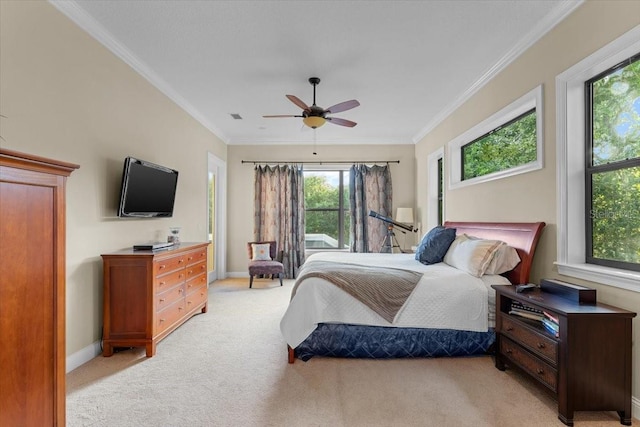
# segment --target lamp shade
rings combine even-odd
[[[323,125],[326,121],[323,117],[315,116],[308,116],[303,119],[304,124],[314,129],[319,127]]]
[[[409,224],[413,224],[414,220],[413,213],[413,209],[411,208],[397,208],[396,216],[395,220],[400,223]]]

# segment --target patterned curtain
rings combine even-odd
[[[286,278],[296,278],[300,266],[304,263],[305,251],[304,197],[303,193],[304,183],[302,167],[295,165],[288,165],[271,167],[266,166],[256,166],[255,170],[254,195],[254,241],[276,240],[277,244],[279,257],[284,266]]]
[[[386,236],[387,228],[386,224],[381,220],[368,216],[370,209],[384,216],[392,217],[392,189],[390,169],[388,165],[380,166],[353,165],[350,170],[349,194],[351,211],[350,234],[350,252],[379,252]]]

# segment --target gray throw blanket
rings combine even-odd
[[[396,316],[414,289],[421,278],[423,274],[414,271],[391,268],[375,267],[363,265],[311,260],[302,266],[292,292],[292,299],[298,287],[305,278],[316,277],[324,279],[337,286],[363,303],[392,324]]]

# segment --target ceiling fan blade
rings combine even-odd
[[[310,110],[308,106],[301,100],[297,97],[293,95],[286,95],[287,98],[292,102],[303,110],[305,111],[309,111]]]
[[[340,118],[336,118],[328,117],[325,119],[330,123],[334,124],[348,127],[352,127],[356,126],[357,123],[352,121]]]
[[[300,115],[264,115],[261,117],[266,118],[287,118],[300,117],[304,117]]]
[[[360,103],[356,100],[350,100],[332,106],[324,110],[328,113],[336,113],[348,110],[356,107],[360,105]]]

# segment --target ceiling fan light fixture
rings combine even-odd
[[[326,119],[322,117],[316,116],[310,116],[303,118],[303,120],[304,124],[311,128],[315,129],[319,127],[320,127],[326,123]]]

